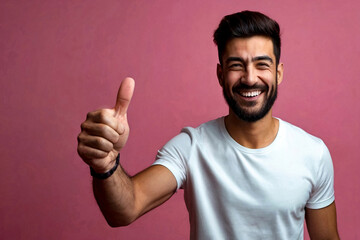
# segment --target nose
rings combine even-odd
[[[244,76],[242,77],[241,82],[242,83],[249,86],[253,86],[256,82],[256,74],[255,69],[251,66],[247,66],[245,73],[244,71]]]

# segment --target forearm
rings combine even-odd
[[[78,137],[78,144],[77,151],[84,162],[91,167],[94,178],[93,183],[93,191],[98,204],[103,214],[110,226],[118,226],[127,225],[139,216],[137,209],[141,207],[136,207],[135,194],[134,186],[133,182],[120,166],[113,172],[116,157],[121,150],[126,144],[130,131],[127,119],[127,110],[133,94],[135,84],[133,78],[125,78],[121,83],[118,92],[115,107],[113,108],[101,109],[94,111],[88,113],[86,119],[81,125],[81,131]]]
[[[135,201],[134,188],[131,179],[121,167],[119,166],[115,173],[110,177],[103,180],[95,178],[93,180],[93,189],[94,195],[99,206],[109,225],[113,227],[124,226],[129,224],[136,219],[135,208]]]

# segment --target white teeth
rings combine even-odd
[[[242,92],[241,95],[245,97],[254,97],[260,95],[261,91],[254,91],[252,92]]]

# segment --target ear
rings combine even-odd
[[[277,69],[277,77],[278,85],[282,82],[283,78],[283,74],[284,68],[283,63],[279,63]]]
[[[217,64],[217,76],[220,86],[223,87],[223,75],[222,66],[219,64]]]

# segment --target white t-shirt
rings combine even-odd
[[[174,175],[177,181],[177,186],[184,189],[184,196],[190,219],[190,239],[240,239],[244,240],[269,239],[282,240],[303,239],[303,230],[305,207],[315,209],[326,207],[334,201],[333,178],[333,169],[331,157],[327,148],[321,139],[312,136],[299,128],[279,119],[279,129],[276,138],[269,146],[259,149],[251,149],[241,146],[227,133],[223,117],[203,124],[197,128],[184,128],[181,133],[171,140],[159,151],[154,165],[159,164],[168,168]]]

